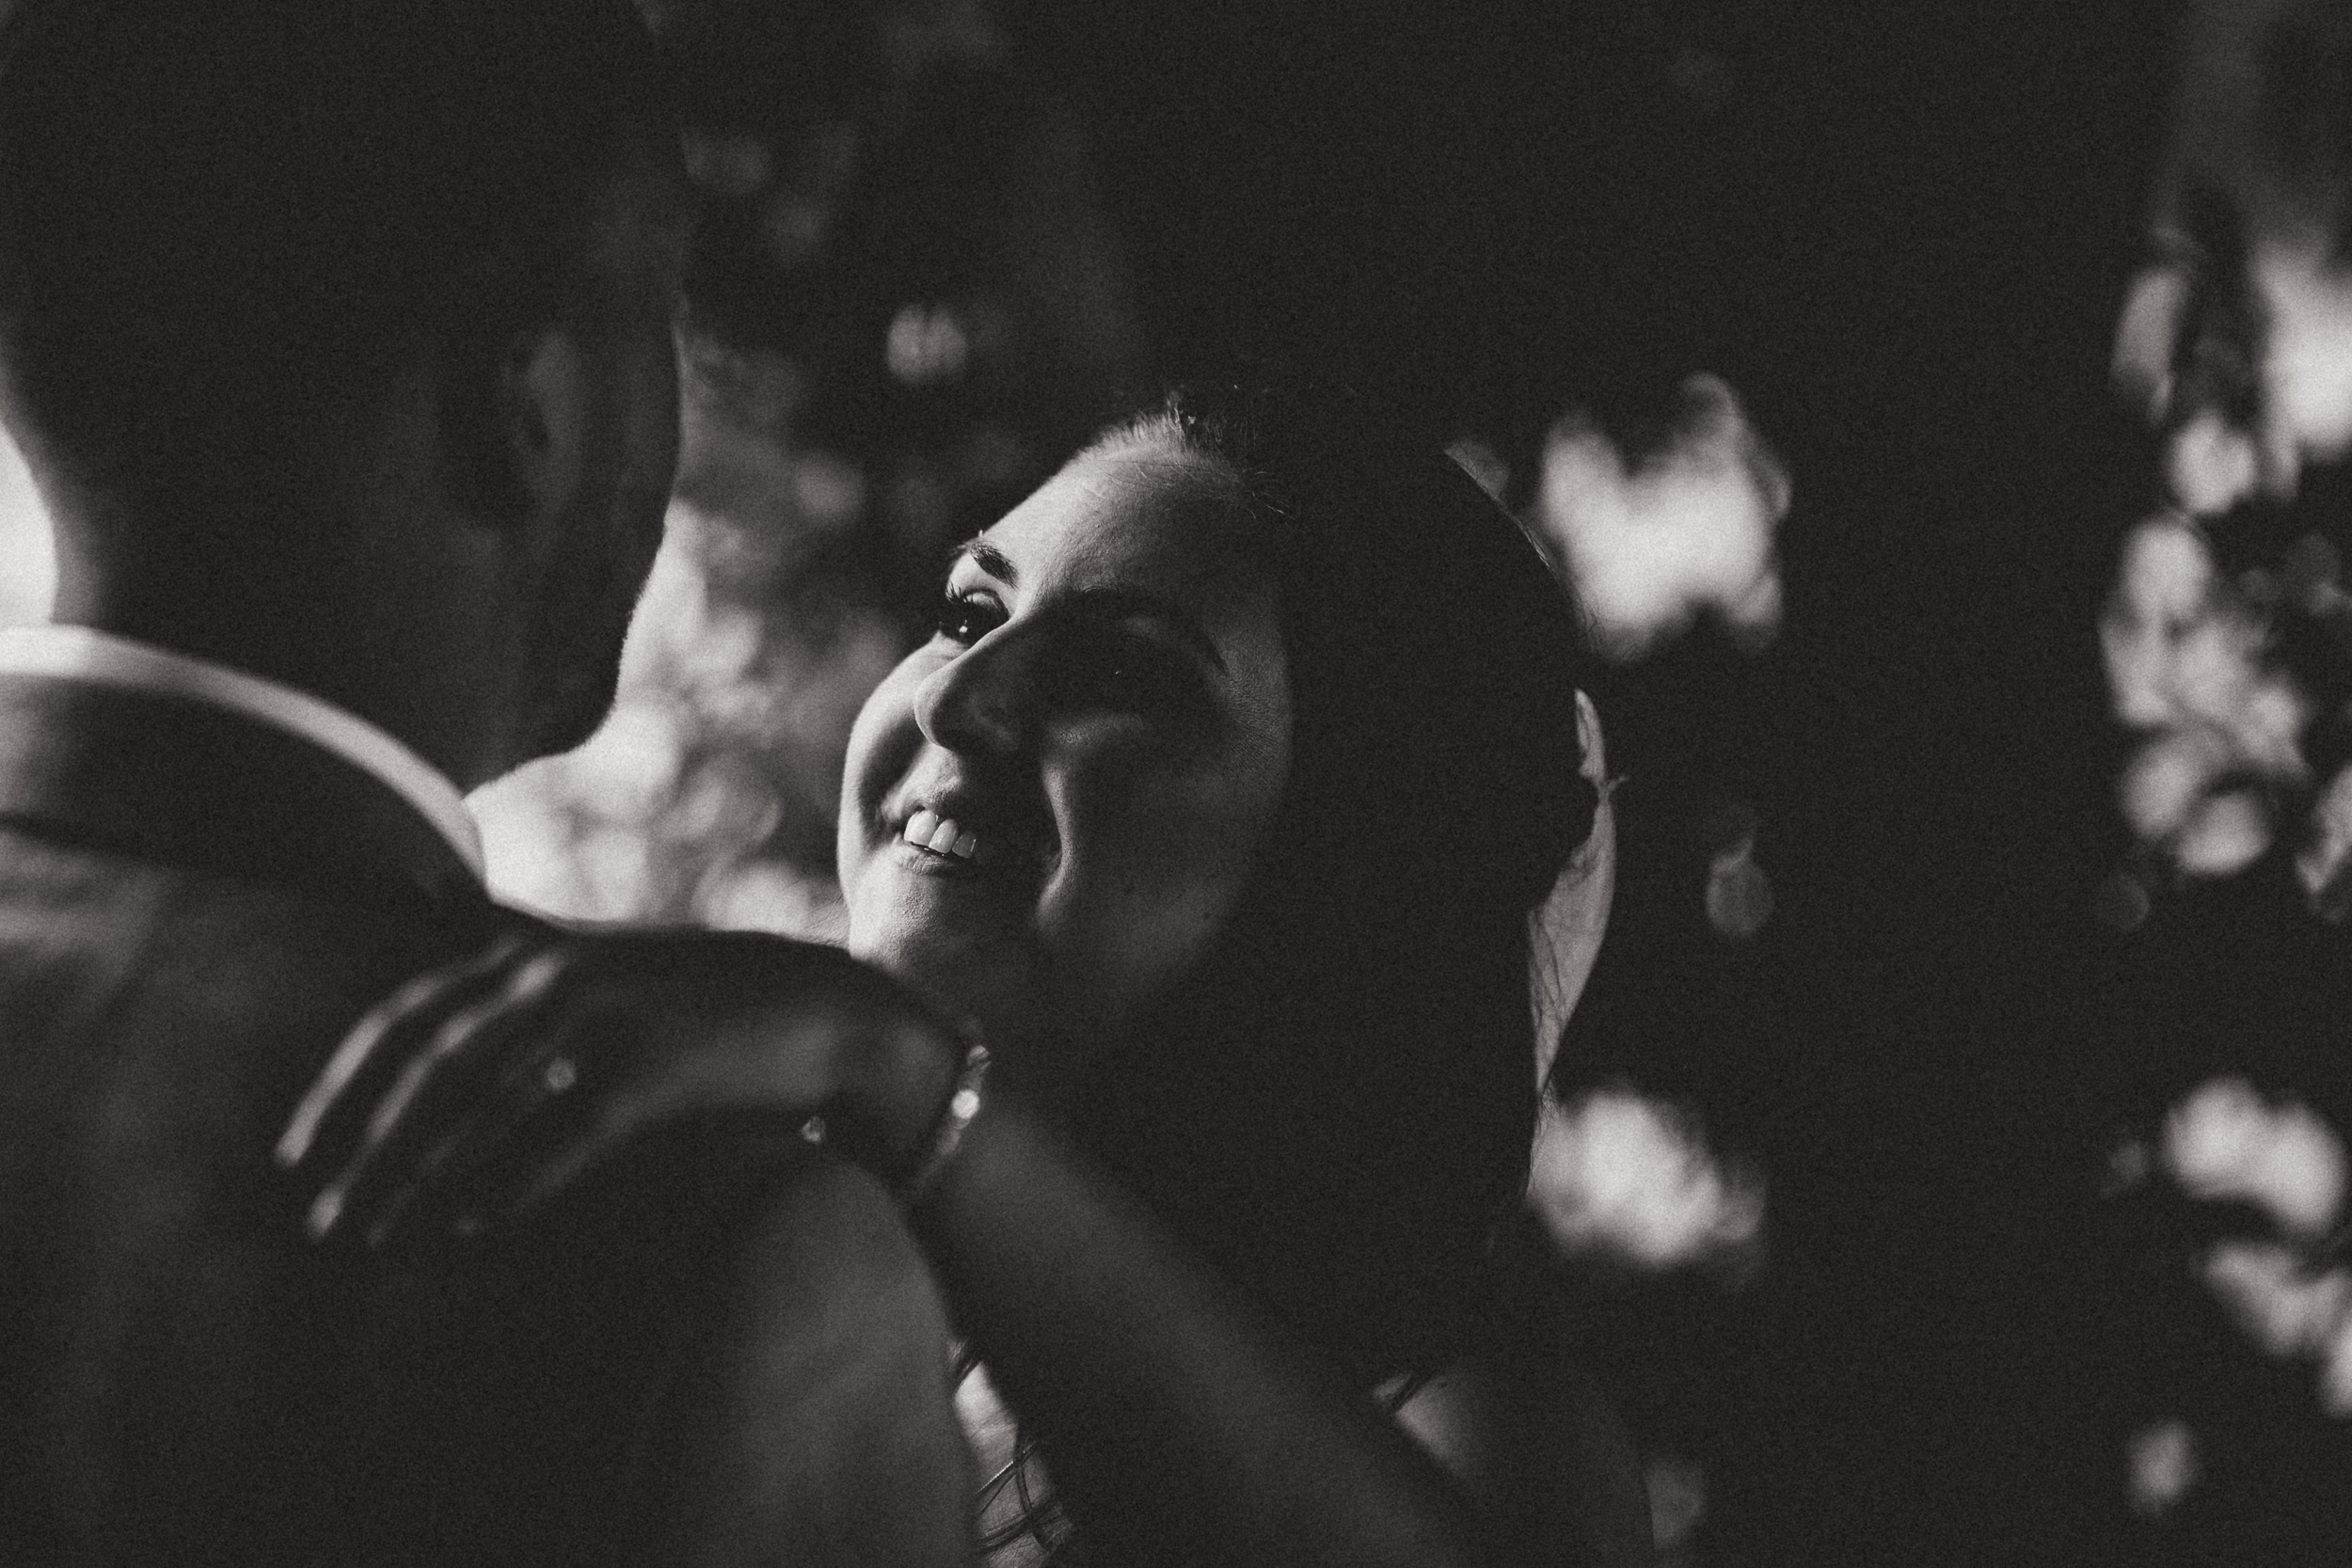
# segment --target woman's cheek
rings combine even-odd
[[[913,698],[921,677],[917,655],[912,655],[893,670],[869,696],[856,718],[847,745],[836,834],[836,865],[847,894],[854,894],[855,871],[871,852],[883,847],[884,831],[877,824],[882,800],[919,751],[923,738],[914,716]]]
[[[1202,878],[1197,865],[1177,876],[1154,875],[1141,867],[1107,879],[1059,911],[1050,911],[1042,934],[1066,1001],[1097,1032],[1117,1034],[1203,963],[1239,893],[1238,883],[1220,878]]]

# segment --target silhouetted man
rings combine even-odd
[[[623,631],[660,536],[677,436],[671,318],[689,216],[650,44],[621,0],[33,0],[0,27],[0,404],[57,528],[57,624],[0,637],[0,1557],[34,1563],[924,1560],[961,1553],[964,1457],[946,1406],[937,1305],[874,1183],[830,1165],[770,1189],[714,1189],[692,1226],[691,1196],[628,1179],[466,1269],[422,1276],[308,1243],[270,1154],[290,1108],[357,1016],[407,975],[479,947],[519,917],[488,902],[460,790],[586,736],[611,701]],[[862,990],[889,1029],[929,1027]]]

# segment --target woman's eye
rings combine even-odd
[[[966,648],[1004,621],[1004,611],[991,599],[979,594],[948,593],[938,604],[933,632]]]

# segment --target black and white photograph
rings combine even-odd
[[[2352,0],[0,0],[0,1568],[2344,1568],[2352,1531]]]

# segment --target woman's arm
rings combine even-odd
[[[1375,1403],[1259,1323],[1231,1288],[1079,1155],[1019,1096],[993,1093],[952,1164],[912,1216],[961,1327],[980,1348],[999,1386],[1037,1434],[1066,1506],[1107,1560],[1233,1564],[1415,1564],[1623,1561],[1584,1554],[1582,1538],[1549,1532],[1514,1541]]]
[[[597,1375],[659,1390],[630,1416],[639,1463],[619,1503],[631,1529],[614,1562],[691,1563],[700,1568],[945,1568],[971,1563],[972,1464],[945,1372],[951,1353],[944,1303],[888,1193],[865,1172],[838,1161],[806,1158],[753,1183],[718,1224],[614,1255],[636,1277],[603,1282],[666,1309],[660,1369],[608,1360]],[[659,1203],[669,1171],[649,1181],[624,1164],[572,1218],[603,1223],[619,1201],[674,1233],[698,1202]]]
[[[958,1325],[981,1348],[1001,1388],[1041,1440],[1072,1514],[1112,1560],[1232,1564],[1587,1562],[1579,1539],[1506,1525],[1519,1511],[1483,1509],[1371,1401],[1255,1317],[1239,1293],[1063,1139],[1019,1090],[993,1085],[957,1150],[911,1216]],[[814,1113],[834,1125],[828,1141],[896,1180],[916,1164],[952,1082],[954,1047],[909,1011],[876,1004],[896,990],[845,959],[787,943],[678,934],[572,939],[556,960],[516,952],[413,990],[365,1023],[299,1112],[280,1155],[298,1168],[332,1171],[314,1225],[391,1245],[425,1244],[477,1217],[493,1226],[539,1207],[651,1133],[700,1119],[746,1163],[807,1158],[800,1130]]]

